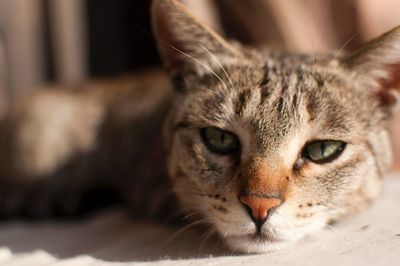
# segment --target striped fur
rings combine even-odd
[[[153,11],[155,32],[160,39],[159,46],[171,76],[180,76],[180,86],[176,91],[166,129],[168,152],[168,169],[176,192],[183,207],[206,217],[233,249],[249,252],[262,252],[275,250],[303,236],[309,232],[323,228],[327,223],[367,207],[379,193],[382,177],[389,168],[391,155],[387,128],[393,109],[393,101],[386,101],[385,98],[397,97],[396,87],[385,87],[380,79],[396,79],[390,73],[391,65],[400,63],[400,27],[374,41],[352,54],[305,55],[281,53],[268,50],[261,51],[226,42],[214,32],[201,24],[176,0],[155,1]],[[238,198],[242,193],[278,197],[283,194],[284,203],[273,211],[259,233],[255,225]],[[234,133],[240,141],[241,148],[239,153],[223,156],[212,153],[202,142],[199,129],[206,127],[216,127]],[[302,157],[304,145],[315,140],[339,140],[347,143],[345,150],[337,159],[325,164],[316,164]],[[206,195],[218,195],[217,199]]]

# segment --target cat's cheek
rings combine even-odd
[[[322,230],[326,227],[327,223],[327,219],[322,216],[313,215],[315,216],[308,218],[300,218],[295,217],[289,218],[288,217],[284,220],[278,222],[274,222],[276,230],[276,233],[283,242],[289,243],[293,243],[307,236]]]
[[[215,225],[221,235],[225,236],[228,235],[246,235],[253,234],[256,229],[254,224],[251,220],[248,215],[242,207],[238,204],[235,206],[228,206],[228,213],[224,217],[224,219],[216,219]]]
[[[292,218],[279,216],[275,216],[276,220],[272,217],[271,221],[266,224],[265,231],[269,230],[276,239],[264,240],[254,239],[248,234],[238,235],[239,230],[236,230],[236,233],[232,232],[231,234],[224,234],[225,239],[228,246],[235,250],[247,253],[262,253],[276,251],[293,244],[305,236],[323,229],[326,225],[326,219],[322,218],[312,220],[299,226],[299,222]],[[248,231],[254,231],[254,227],[252,230],[250,225]],[[242,225],[242,228],[247,227]],[[244,229],[242,232],[246,232]]]
[[[222,156],[211,153],[205,146],[197,135],[196,132],[190,131],[186,133],[176,136],[172,149],[172,152],[174,160],[169,163],[174,165],[173,169],[180,168],[191,180],[199,185],[209,189],[214,189],[226,185],[232,178],[231,174],[232,162],[228,156]],[[177,171],[169,171],[173,174]]]
[[[185,210],[188,209],[193,210],[193,206],[197,206],[195,211],[200,211],[203,217],[214,217],[217,221],[219,216],[223,220],[228,212],[227,204],[231,204],[232,200],[238,200],[230,194],[231,190],[230,188],[231,172],[226,165],[230,163],[227,159],[216,158],[210,159],[210,154],[201,143],[191,139],[187,139],[183,142],[180,138],[176,137],[173,143],[169,157],[169,172],[174,190]]]
[[[217,227],[220,233],[226,240],[226,244],[232,249],[247,253],[262,253],[276,251],[294,243],[311,232],[322,229],[326,223],[322,220],[306,223],[302,226],[296,225],[296,220],[289,217],[285,217],[276,215],[271,217],[271,220],[266,223],[263,229],[264,233],[270,235],[270,239],[267,238],[262,240],[254,236],[256,229],[251,221],[244,219],[234,219],[235,223],[231,223],[230,226],[226,224],[218,226]],[[240,215],[237,212],[235,216]]]
[[[204,174],[204,167],[206,164],[201,151],[198,144],[196,144],[190,139],[186,139],[183,143],[179,136],[175,136],[175,140],[172,145],[171,150],[169,161],[169,173],[172,179],[181,172],[183,172],[187,178],[191,179],[197,183],[199,179],[194,177],[200,176]]]

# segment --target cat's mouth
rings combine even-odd
[[[264,230],[253,230],[255,231],[250,233],[244,234],[234,234],[230,235],[230,238],[240,238],[245,239],[256,242],[272,242],[270,243],[279,242],[284,242],[288,240],[289,239],[285,238],[280,234],[275,232],[275,230],[268,228],[264,228]]]
[[[257,242],[255,241],[262,242],[272,242],[270,243],[279,242],[285,241],[284,240],[270,234],[260,233],[253,233],[255,234],[250,234],[246,236],[245,237],[251,240]]]
[[[243,252],[250,253],[259,253],[270,252],[275,251],[280,249],[284,246],[290,243],[288,240],[268,233],[252,233],[254,234],[238,235],[232,235],[227,238],[227,243],[236,250]]]
[[[255,243],[279,243],[286,242],[286,240],[282,238],[277,237],[270,234],[260,233],[253,233],[255,234],[239,235],[231,235],[229,238],[233,240],[242,240]]]
[[[286,239],[284,239],[269,233],[265,233],[258,232],[254,233],[245,235],[235,235],[231,237],[233,238],[237,238],[254,243],[279,243],[286,242]]]

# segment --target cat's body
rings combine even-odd
[[[1,216],[24,215],[36,217],[69,214],[76,212],[82,198],[88,191],[98,188],[105,188],[116,193],[135,210],[136,214],[159,215],[157,211],[164,210],[162,201],[168,198],[166,191],[170,191],[165,169],[164,149],[161,137],[162,125],[171,101],[172,92],[167,77],[163,71],[150,70],[133,76],[89,82],[73,88],[61,85],[39,89],[32,95],[17,100],[0,123],[0,167],[2,200],[0,211]],[[157,195],[158,200],[151,195]],[[152,206],[159,201],[158,206]]]
[[[400,63],[400,29],[396,29],[351,54],[313,55],[298,55],[256,50],[229,43],[193,18],[180,3],[174,0],[155,0],[153,7],[153,22],[161,53],[174,86],[173,91],[163,74],[150,74],[140,82],[138,77],[125,83],[108,83],[77,91],[53,91],[41,92],[12,108],[1,125],[2,159],[1,179],[18,187],[31,186],[37,183],[56,183],[55,187],[74,184],[81,189],[97,184],[113,187],[136,213],[146,209],[148,214],[159,207],[174,215],[166,206],[173,206],[173,196],[168,196],[169,186],[179,200],[182,210],[215,228],[230,247],[248,252],[262,252],[276,249],[326,225],[330,221],[363,209],[378,195],[382,180],[390,165],[391,156],[388,126],[396,98],[397,80],[390,71]],[[163,130],[164,145],[159,141]]]

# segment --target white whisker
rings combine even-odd
[[[192,212],[184,216],[182,219],[183,220],[189,219],[189,218],[194,216],[198,214],[200,214],[200,212],[198,211],[194,211],[196,212]]]
[[[334,57],[330,60],[333,61],[337,59],[337,58],[340,54],[345,48],[359,33],[360,32],[357,32],[353,34],[344,44],[335,54]]]
[[[313,49],[312,56],[312,62],[313,60],[312,65],[312,73],[314,77],[315,71],[315,49],[314,40],[315,39],[311,38],[312,44],[312,51]]]
[[[199,247],[199,251],[201,252],[204,246],[204,245],[211,236],[217,231],[217,228],[214,224],[211,228],[206,231],[200,239],[202,239],[202,240]]]
[[[232,80],[226,70],[223,66],[220,61],[211,51],[201,44],[200,43],[200,47],[202,47],[202,49],[206,51],[213,59],[221,68],[228,80],[233,90],[234,86]]]
[[[171,48],[185,56],[197,63],[203,67],[208,71],[211,73],[223,84],[225,88],[227,88],[226,83],[219,77],[217,73],[216,74],[210,67],[199,60],[188,54],[184,52],[179,49],[168,43],[164,42],[167,45]]]
[[[161,248],[165,248],[168,244],[175,239],[185,231],[195,226],[204,223],[211,222],[214,220],[211,218],[205,218],[191,223],[185,226],[176,232],[164,242],[164,243],[161,247]]]

